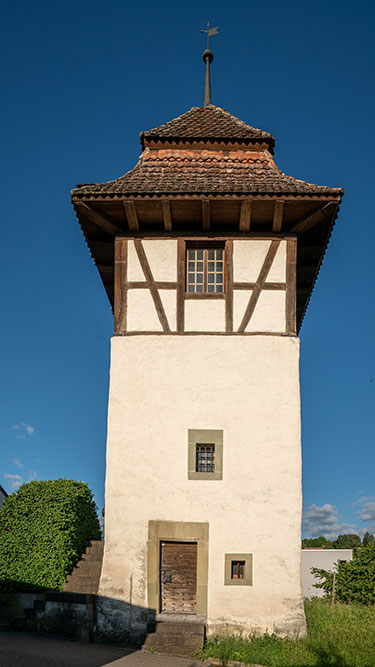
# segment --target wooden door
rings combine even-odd
[[[197,543],[175,542],[161,542],[160,565],[161,607],[161,612],[166,613],[181,613],[192,614],[196,613],[197,564]]]

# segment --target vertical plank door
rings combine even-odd
[[[181,613],[192,614],[196,613],[197,564],[197,543],[175,542],[161,542],[160,567],[161,607],[161,612],[166,613]]]

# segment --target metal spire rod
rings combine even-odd
[[[213,54],[209,47],[209,38],[213,35],[218,34],[218,26],[211,28],[209,22],[207,24],[207,29],[201,31],[201,33],[207,33],[207,47],[203,54],[203,60],[206,64],[205,80],[204,93],[203,106],[208,106],[212,104],[211,99],[211,93],[210,70],[210,65],[213,60]]]

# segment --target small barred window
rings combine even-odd
[[[224,250],[217,248],[189,248],[187,251],[186,291],[190,293],[222,293],[224,290]]]
[[[196,472],[202,472],[206,473],[215,472],[215,444],[196,444]]]
[[[232,561],[231,564],[231,579],[244,579],[245,577],[245,561]]]

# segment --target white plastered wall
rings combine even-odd
[[[129,282],[144,282],[145,286],[140,289],[130,288],[128,292],[127,317],[127,330],[132,333],[149,331],[157,333],[163,330],[141,265],[133,241],[128,241],[128,273],[127,278]],[[284,333],[286,329],[286,287],[275,290],[263,289],[260,295],[251,318],[245,329],[246,333],[260,332],[275,333]],[[234,283],[256,283],[266,256],[271,244],[271,240],[248,239],[234,240],[233,265]],[[185,304],[185,331],[190,333],[195,332],[225,332],[225,299],[208,299],[186,299]],[[177,283],[177,240],[142,240],[143,248],[155,282]],[[281,240],[273,262],[265,282],[266,286],[270,283],[278,283],[285,286],[286,274],[286,240]],[[176,322],[177,302],[176,289],[158,289],[170,330],[176,332]],[[233,313],[234,331],[238,330],[253,291],[249,289],[234,289],[233,298]]]
[[[212,631],[227,629],[274,631],[289,634],[305,631],[300,578],[301,469],[299,374],[299,339],[292,337],[270,336],[198,336],[176,337],[148,335],[112,338],[106,481],[106,541],[99,595],[113,601],[112,608],[120,615],[117,605],[124,603],[132,612],[132,618],[147,618],[147,544],[149,519],[180,522],[209,522],[208,629]],[[187,480],[188,429],[222,429],[224,434],[223,479],[217,481]],[[253,586],[224,586],[224,553],[253,553]]]

